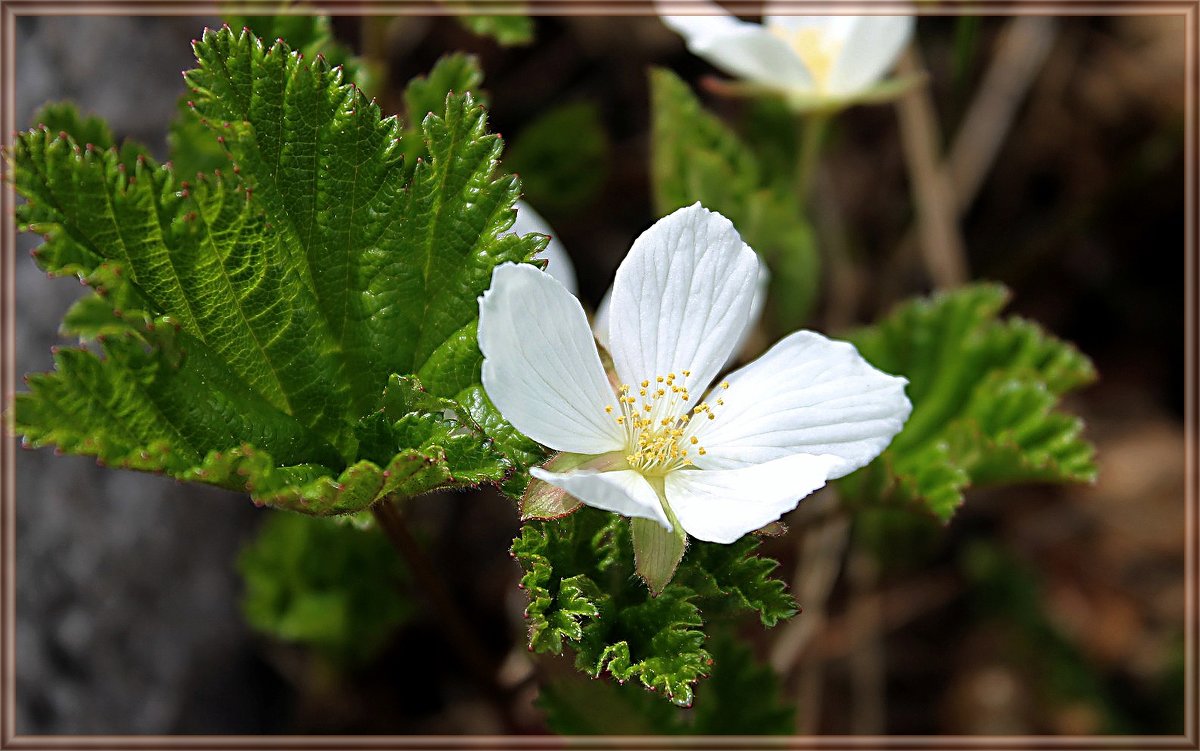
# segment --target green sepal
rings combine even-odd
[[[654,595],[661,594],[674,575],[687,547],[687,535],[673,514],[668,513],[674,527],[669,531],[656,521],[640,518],[630,519],[635,566],[636,572]]]
[[[563,489],[536,478],[531,478],[520,500],[520,511],[522,521],[537,519],[543,520],[560,518],[568,515],[579,509],[582,503]],[[563,452],[556,454],[541,467],[549,471],[559,473],[577,469],[591,461],[596,460],[593,456]]]

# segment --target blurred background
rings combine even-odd
[[[1184,101],[1185,29],[1182,15],[1098,18],[921,18],[916,31],[936,117],[932,138],[950,153],[968,121],[991,123],[981,139],[961,146],[957,166],[978,179],[954,195],[970,278],[1003,281],[1014,293],[1010,311],[1033,319],[1093,357],[1101,380],[1068,400],[1098,448],[1100,479],[1094,486],[974,490],[949,526],[900,512],[864,514],[849,531],[798,510],[791,534],[765,543],[805,612],[774,629],[745,628],[759,658],[778,669],[800,733],[1177,734],[1183,732],[1184,514],[1183,363]],[[273,514],[231,493],[96,467],[91,460],[40,450],[17,455],[17,731],[25,733],[547,733],[527,664],[518,566],[506,553],[519,524],[513,504],[494,492],[418,498],[412,517],[434,560],[503,669],[511,694],[505,710],[482,696],[452,656],[454,648],[400,571],[381,585],[395,605],[372,617],[373,632],[325,631],[369,649],[370,659],[284,642],[252,630],[242,613],[249,545]],[[526,198],[547,219],[575,262],[585,304],[598,302],[631,241],[655,219],[649,188],[648,67],[667,66],[688,81],[711,109],[738,126],[746,105],[716,96],[706,81],[718,76],[655,18],[534,18],[535,44],[506,47],[447,18],[347,18],[332,19],[336,38],[374,62],[375,94],[386,113],[400,110],[402,85],[451,50],[480,56],[494,129],[507,140],[505,168],[522,174]],[[38,106],[65,98],[108,120],[117,137],[141,140],[163,158],[193,39],[217,17],[26,17],[17,19],[16,125],[29,128]],[[873,320],[903,298],[932,289],[913,242],[914,206],[895,106],[858,107],[840,117],[817,178],[818,230],[823,241],[847,247],[868,271],[825,279],[813,327],[829,330]],[[72,280],[48,280],[27,256],[37,238],[17,238],[17,372],[47,370],[62,313],[84,289]],[[387,549],[371,570],[389,570]]]

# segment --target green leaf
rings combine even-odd
[[[1072,346],[1045,333],[1032,322],[1017,318],[997,319],[1009,293],[999,285],[979,285],[906,304],[876,326],[857,332],[851,338],[865,358],[881,370],[909,378],[908,394],[914,406],[912,416],[879,460],[843,481],[847,497],[870,501],[921,502],[944,521],[959,507],[966,487],[1032,481],[1073,482],[1095,480],[1094,449],[1082,436],[1082,421],[1055,409],[1060,396],[1093,381],[1096,373],[1089,360]]]
[[[71,308],[63,330],[85,338],[103,338],[98,354],[64,349],[56,372],[33,377],[14,407],[14,425],[30,445],[51,444],[110,463],[251,492],[257,502],[320,514],[355,512],[388,495],[407,495],[504,479],[520,444],[498,414],[479,421],[454,397],[478,387],[480,356],[475,341],[477,301],[497,263],[529,261],[541,244],[506,234],[519,188],[514,178],[493,175],[501,143],[486,131],[485,114],[468,95],[447,97],[442,114],[424,119],[425,160],[407,171],[396,143],[401,130],[323,60],[306,60],[281,42],[267,48],[256,37],[224,30],[208,33],[195,45],[200,67],[187,73],[196,113],[229,152],[231,170],[187,182],[140,154],[128,167],[116,151],[82,148],[70,137],[39,128],[19,136],[11,155],[17,189],[29,200],[17,212],[22,228],[48,235],[37,260],[50,274],[77,274],[98,292]]]
[[[744,240],[763,257],[772,274],[772,295],[779,324],[786,330],[805,323],[815,301],[820,277],[819,260],[812,232],[792,192],[771,179],[752,150],[718,119],[706,111],[684,82],[666,69],[652,69],[650,75],[652,118],[652,186],[656,209],[661,214],[697,202],[728,217],[737,227]]]
[[[460,23],[472,33],[493,38],[502,46],[521,46],[531,43],[534,38],[534,26],[533,19],[526,15],[467,14],[459,16]],[[466,8],[473,7],[480,7],[480,3],[457,3],[454,5]]]
[[[411,123],[418,124],[429,114],[442,112],[447,95],[471,92],[481,104],[486,105],[487,100],[479,90],[483,82],[483,74],[476,56],[463,53],[454,53],[440,57],[428,75],[413,78],[405,88],[404,97],[408,117]]]
[[[359,88],[369,95],[374,93],[374,79],[365,61],[354,55],[351,50],[336,40],[330,17],[325,15],[293,12],[300,6],[290,0],[283,0],[277,3],[278,13],[271,15],[222,14],[226,25],[235,32],[246,29],[253,35],[266,41],[283,40],[294,50],[309,58],[321,56],[332,66],[342,68],[345,76]],[[247,5],[260,9],[267,7],[262,4],[237,1],[226,3],[231,11]]]
[[[405,571],[383,534],[375,528],[364,530],[327,520],[292,514],[271,514],[252,543],[243,550],[237,562],[246,587],[242,606],[251,627],[284,640],[305,644],[338,661],[352,665],[363,665],[375,656],[412,608],[400,593]]]
[[[572,678],[560,677],[541,685],[536,705],[545,712],[547,726],[560,735],[676,735],[687,732],[680,709],[655,698],[652,694],[633,684],[622,684],[610,679],[589,679],[577,676]]]
[[[679,581],[697,592],[702,609],[710,618],[756,612],[764,626],[770,627],[794,615],[798,609],[784,582],[771,575],[779,565],[776,561],[754,554],[761,542],[754,536],[748,535],[729,545],[692,540],[678,574]]]
[[[91,144],[95,149],[106,150],[115,146],[116,142],[107,123],[101,118],[93,116],[83,117],[72,104],[64,102],[46,104],[34,116],[34,121],[52,133],[66,133],[78,144],[86,145]]]
[[[606,180],[611,159],[609,139],[602,125],[599,109],[594,102],[578,102],[550,109],[529,124],[514,138],[505,160],[506,167],[522,176],[524,192],[528,201],[546,213],[568,213],[579,210],[594,199]]]
[[[694,709],[687,711],[654,699],[652,695],[631,685],[603,679],[586,680],[579,677],[557,676],[541,688],[537,704],[546,713],[547,725],[557,733],[567,735],[785,735],[793,733],[793,710],[782,701],[779,680],[769,666],[758,663],[749,647],[740,643],[726,630],[720,630],[711,641],[713,660],[712,676],[698,687]]]
[[[179,99],[176,116],[170,126],[168,134],[169,160],[173,173],[185,180],[203,179],[198,175],[213,173],[217,171],[230,171],[233,167],[230,156],[218,139],[220,134],[214,132],[194,111],[188,98],[185,94]]]
[[[714,664],[711,678],[703,684],[698,693],[691,732],[700,735],[792,735],[795,731],[793,708],[782,701],[780,679],[769,666],[758,662],[749,646],[741,643],[726,631],[720,631],[711,642]]]
[[[680,705],[691,704],[694,684],[709,673],[711,658],[705,646],[704,622],[757,610],[764,623],[773,623],[796,610],[794,602],[784,593],[785,586],[767,576],[776,563],[749,555],[758,543],[751,536],[731,546],[693,542],[670,583],[655,597],[637,576],[629,522],[619,516],[584,507],[562,519],[526,522],[511,549],[525,571],[521,586],[529,593],[530,648],[537,652],[560,653],[566,645],[574,651],[577,668],[595,678],[606,674],[620,681],[634,680]]]

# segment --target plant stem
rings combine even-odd
[[[819,160],[821,148],[830,118],[824,113],[816,112],[800,117],[797,156],[794,174],[794,188],[802,214],[807,215],[807,205]]]
[[[448,631],[448,636],[457,649],[457,655],[498,709],[503,720],[512,728],[513,723],[509,709],[506,693],[496,680],[495,661],[491,658],[448,591],[430,559],[410,531],[394,501],[385,498],[371,507],[372,513],[394,548],[400,553],[414,579]]]

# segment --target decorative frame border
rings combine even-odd
[[[896,0],[844,0],[837,5],[841,12],[864,14],[914,13],[921,16],[979,15],[1116,16],[1149,15],[1183,16],[1185,27],[1184,229],[1185,491],[1185,723],[1183,736],[720,736],[679,738],[650,736],[313,736],[17,735],[16,730],[15,553],[16,531],[15,438],[0,441],[0,749],[181,749],[199,751],[235,749],[317,751],[348,749],[703,749],[715,751],[753,749],[965,749],[987,751],[1119,749],[1134,751],[1200,748],[1198,729],[1200,682],[1197,648],[1200,631],[1197,566],[1200,561],[1198,450],[1198,339],[1197,274],[1200,257],[1196,225],[1200,210],[1198,176],[1200,101],[1200,0],[942,0],[914,5]],[[16,18],[20,16],[83,15],[220,15],[218,0],[0,0],[0,132],[4,149],[11,147],[15,131]],[[5,410],[15,394],[15,195],[6,161],[0,165],[0,378]],[[657,13],[651,0],[477,0],[495,14],[590,16],[645,16]],[[296,11],[340,15],[453,16],[451,7],[428,0],[319,0]],[[797,14],[828,12],[830,0],[783,0]],[[761,12],[761,0],[728,0],[722,4],[739,15]],[[677,14],[704,12],[694,0],[657,0]],[[250,2],[242,9],[248,13],[279,13],[276,4]]]

